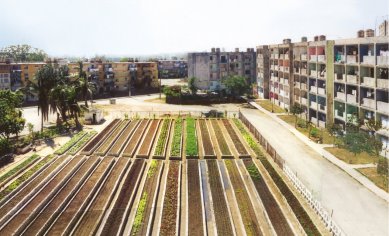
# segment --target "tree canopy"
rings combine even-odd
[[[47,58],[47,54],[42,50],[37,48],[33,48],[32,46],[25,44],[21,45],[12,45],[5,47],[0,50],[0,57],[4,60],[9,59],[16,62],[43,62]]]
[[[22,116],[22,111],[18,108],[21,107],[23,100],[23,94],[19,92],[13,92],[9,90],[0,90],[0,135],[4,138],[9,139],[10,135],[13,134],[17,136],[23,129],[25,124],[25,120]]]
[[[247,82],[245,77],[234,75],[232,76],[228,76],[225,78],[224,78],[222,82],[224,86],[225,86],[229,93],[235,96],[240,96],[244,94],[249,88],[249,86]]]

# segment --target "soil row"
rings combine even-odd
[[[138,152],[137,157],[148,157],[150,153],[155,137],[159,127],[160,122],[159,118],[158,120],[152,120],[152,121],[148,130]]]
[[[108,151],[111,146],[129,123],[131,121],[127,120],[124,120],[119,123],[119,124],[102,143],[100,146],[95,152],[96,155],[104,156]]]
[[[219,125],[219,124],[218,120],[216,120],[212,119],[211,122],[216,138],[217,141],[220,149],[222,158],[233,157],[232,153],[231,152],[225,139],[224,134]]]
[[[154,157],[165,157],[166,153],[167,145],[168,147],[167,142],[169,141],[169,137],[171,124],[171,119],[165,119],[163,122],[158,139],[154,152]]]
[[[108,155],[119,156],[120,153],[124,146],[124,144],[129,138],[139,123],[139,121],[135,120],[130,123],[119,137],[113,146],[110,150],[108,154]]]
[[[133,156],[136,149],[137,148],[142,137],[144,132],[146,129],[149,122],[149,120],[143,119],[140,124],[136,129],[136,130],[128,141],[127,143],[128,143],[124,150],[123,155],[123,156],[127,157],[131,157]]]
[[[133,204],[134,193],[136,193],[137,187],[138,179],[143,171],[144,160],[140,159],[136,159],[133,164],[123,183],[122,187],[111,211],[100,235],[104,235],[108,236],[112,235],[116,235],[122,231],[123,227],[121,227],[123,221],[126,221],[127,215],[125,215],[126,209],[131,209]]]
[[[85,146],[81,153],[81,154],[90,155],[99,145],[104,139],[116,126],[120,121],[120,119],[115,119],[106,127],[91,141]]]
[[[204,236],[204,231],[202,208],[202,202],[200,186],[200,181],[198,161],[196,160],[187,160],[187,180],[188,196],[187,194],[188,200],[188,232],[190,236]]]
[[[215,156],[214,148],[212,144],[212,143],[206,122],[206,120],[202,119],[199,120],[199,125],[200,127],[202,140],[204,152],[204,158],[214,158]]]
[[[248,157],[250,156],[247,151],[240,139],[231,125],[229,120],[225,119],[222,120],[222,121],[231,139],[234,144],[240,158],[241,157]]]
[[[114,194],[118,188],[119,183],[121,179],[126,171],[130,162],[128,158],[119,158],[106,180],[86,211],[82,218],[78,223],[77,227],[74,230],[74,235],[91,235],[95,234],[98,227],[105,213],[107,208],[112,200]]]
[[[180,161],[170,161],[169,166],[169,170],[167,178],[166,188],[165,193],[163,205],[162,215],[160,228],[159,235],[177,235],[177,225],[179,221],[179,211],[178,207],[179,203],[179,197],[180,167]]]

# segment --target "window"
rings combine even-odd
[[[221,63],[226,63],[227,61],[226,56],[221,56]]]
[[[210,60],[212,61],[213,60],[213,56],[210,56]]]
[[[245,74],[248,75],[252,74],[251,73],[251,71],[249,70],[245,70]]]

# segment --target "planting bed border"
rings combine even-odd
[[[81,139],[67,151],[67,154],[74,155],[82,149],[86,144],[90,142],[90,141],[97,133],[97,131],[93,131],[95,130],[88,132],[85,136],[81,137],[83,138]]]
[[[198,123],[200,132],[200,136],[202,140],[202,144],[203,155],[204,159],[216,159],[216,154],[214,149],[215,147],[213,144],[211,137],[211,133],[210,132],[207,124],[206,119],[197,119]],[[211,146],[209,151],[213,150],[211,151],[214,153],[205,153],[205,141],[208,136],[209,141],[210,142],[206,144]],[[205,126],[205,131],[206,129],[207,133],[204,132],[200,123],[200,122],[204,122]]]
[[[173,122],[172,119],[166,119],[162,122],[162,123],[158,136],[157,142],[155,147],[154,152],[153,158],[160,159],[164,159],[166,156],[167,151],[168,147],[169,140]],[[162,155],[156,155],[155,152],[157,151],[155,151],[158,146],[158,143],[161,137],[161,133],[163,132],[163,122],[167,121],[165,120],[168,120],[169,124],[168,125],[167,132],[164,145],[164,149]]]
[[[138,152],[136,155],[137,158],[148,158],[152,149],[154,145],[154,141],[156,137],[156,135],[159,130],[159,128],[161,121],[160,119],[153,119],[155,120],[151,120],[151,124],[150,124],[148,129],[141,142],[141,144],[137,152]],[[146,153],[140,153],[145,144],[146,146],[148,141],[149,142],[149,146],[146,151]],[[154,130],[151,130],[155,124],[156,122],[156,126]],[[152,137],[149,137],[150,133],[151,132]]]
[[[247,150],[242,142],[243,142],[239,136],[236,131],[233,127],[229,119],[222,119],[222,122],[230,138],[234,144],[236,150],[238,154],[239,158],[251,158],[251,157]],[[239,149],[243,149],[245,152],[246,153],[241,153],[240,154]]]
[[[119,123],[113,130],[110,134],[109,136],[105,137],[104,141],[101,144],[95,151],[94,154],[97,155],[101,156],[105,156],[106,154],[111,148],[115,142],[126,128],[131,122],[130,120],[121,120]]]
[[[193,118],[189,117],[190,118],[185,119],[185,142],[186,140],[185,147],[185,155],[187,159],[199,159],[199,147],[198,136],[196,127],[197,127],[196,123],[197,120]],[[197,155],[188,155],[187,149],[188,147],[188,119],[189,119],[193,120],[194,132],[194,137],[192,137],[192,138],[195,143],[195,144],[197,151]]]
[[[209,119],[210,123],[211,121],[212,128],[216,138],[220,152],[221,156],[221,158],[225,158],[229,159],[234,158],[234,156],[228,145],[225,135],[219,124],[219,119]],[[222,146],[224,146],[224,144],[227,149],[229,153],[223,153]],[[220,133],[219,135],[217,132],[218,130]],[[215,130],[215,126],[217,127]]]
[[[184,139],[183,141],[184,135],[184,119],[180,118],[179,118],[174,121],[174,125],[172,129],[173,129],[173,134],[171,140],[170,152],[169,159],[174,160],[181,160],[182,158],[183,149],[183,145]],[[181,127],[180,138],[180,142],[179,147],[180,149],[179,154],[180,152],[179,156],[172,155],[173,146],[174,144],[174,140],[176,129],[176,124],[178,119],[182,120],[181,121]]]
[[[110,135],[110,134],[116,127],[120,122],[120,119],[114,119],[111,123],[106,126],[101,132],[90,141],[88,143],[83,149],[81,152],[82,155],[91,155],[102,143],[106,138],[106,137]]]
[[[165,209],[170,206],[171,207],[175,207],[169,204],[167,207],[167,203],[169,203],[169,199],[165,196],[169,196],[171,192],[169,190],[169,186],[170,186],[175,183],[178,183],[176,188],[173,189],[178,191],[177,192],[177,200],[176,204],[175,221],[176,223],[174,228],[175,232],[174,235],[179,235],[180,229],[180,225],[181,193],[181,184],[182,168],[181,161],[169,161],[169,165],[168,174],[166,179],[165,192],[163,196],[163,205],[161,211],[161,219],[159,223],[158,231],[157,235],[172,235],[172,228],[170,227],[167,229],[168,233],[161,233],[161,229],[162,225],[166,225],[169,223],[169,219],[166,219],[166,213]],[[171,175],[171,167],[173,163],[178,165],[178,168],[177,179],[173,178],[169,178]],[[168,222],[164,221],[168,220]]]
[[[132,157],[135,153],[139,145],[140,145],[145,132],[147,129],[150,122],[150,120],[148,119],[143,119],[134,131],[133,133],[127,142],[127,143],[124,148],[124,150],[122,156],[125,157]],[[131,149],[129,150],[126,149]],[[144,123],[144,127],[143,125]]]
[[[134,120],[132,121],[131,121],[120,135],[116,140],[116,141],[112,146],[108,153],[108,155],[118,157],[125,146],[125,144],[129,139],[139,125],[140,124],[139,120]]]
[[[71,233],[71,235],[95,235],[107,210],[113,199],[118,189],[121,182],[131,163],[130,159],[121,157],[112,168],[108,174],[106,178],[97,191],[95,196],[91,200],[85,211],[76,224]],[[94,209],[95,204],[100,204],[105,205],[101,208]],[[123,165],[122,162],[126,162]],[[112,184],[113,180],[115,182]],[[117,176],[114,175],[117,174]]]

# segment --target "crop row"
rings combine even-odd
[[[246,156],[250,156],[249,155],[246,149],[239,138],[235,131],[231,125],[229,120],[225,119],[222,119],[223,123],[230,137],[231,138],[240,157]]]
[[[242,217],[242,219],[247,235],[262,235],[254,210],[254,208],[251,202],[248,194],[245,188],[245,184],[240,176],[239,171],[234,161],[230,160],[225,160],[225,164],[234,190],[237,201],[238,206]]]
[[[142,143],[138,152],[138,155],[136,156],[143,157],[147,157],[150,153],[151,148],[153,144],[155,137],[157,131],[160,123],[160,120],[152,120],[150,127],[147,133],[146,132],[145,138]]]
[[[98,146],[106,135],[111,132],[114,127],[118,124],[120,120],[119,119],[115,119],[96,136],[92,141],[88,143],[82,151],[81,153],[84,154],[90,155],[93,150],[98,147]]]
[[[187,118],[186,121],[186,156],[189,157],[197,157],[198,155],[198,148],[196,131],[195,120],[192,118]]]
[[[90,131],[84,136],[76,143],[69,149],[67,153],[71,155],[75,155],[89,140],[97,134],[97,132],[95,131]]]
[[[135,120],[130,123],[119,137],[109,152],[109,155],[118,156],[119,156],[120,153],[124,146],[124,144],[128,139],[131,135],[139,123],[139,121],[137,120]]]
[[[149,120],[142,120],[140,124],[136,129],[136,130],[131,137],[127,143],[128,143],[124,150],[123,155],[124,156],[128,157],[132,157],[142,137],[144,132],[146,129],[149,122]]]
[[[205,157],[214,157],[215,155],[214,149],[212,143],[208,129],[206,122],[206,120],[200,118],[199,123],[201,133],[203,148]]]
[[[245,129],[243,125],[239,120],[235,119],[234,121],[237,126],[246,140],[255,152],[257,156],[275,183],[282,194],[283,194],[292,210],[296,216],[304,230],[307,235],[321,235],[320,233],[314,224],[305,210],[301,205],[296,197],[289,188],[274,168],[267,159],[259,146],[252,137],[249,132]]]
[[[82,131],[80,131],[80,132],[76,134],[66,143],[60,148],[54,152],[57,154],[61,155],[65,153],[67,151],[81,139],[88,132]]]
[[[161,223],[159,235],[176,235],[176,232],[178,217],[179,191],[180,171],[180,161],[170,161],[165,193],[162,215]]]
[[[182,125],[183,121],[181,118],[177,118],[179,119],[176,119],[174,125],[174,129],[172,141],[170,156],[173,157],[177,157],[181,158],[182,141],[183,133],[183,127]]]
[[[202,204],[200,185],[199,168],[197,160],[187,160],[187,190],[188,198],[188,231],[190,236],[199,236],[204,235],[203,229],[204,229],[203,223]]]
[[[0,188],[6,184],[10,179],[16,176],[22,172],[33,164],[40,159],[40,156],[36,154],[34,154],[28,158],[18,165],[0,177]]]
[[[125,127],[129,124],[129,120],[123,120],[110,134],[104,141],[101,145],[100,148],[99,146],[95,152],[95,154],[103,156],[106,154],[113,143],[122,132]]]
[[[160,132],[160,134],[157,143],[154,153],[154,156],[165,156],[166,148],[168,139],[169,131],[171,120],[169,119],[165,119],[163,122]]]
[[[223,132],[220,127],[219,124],[218,120],[211,120],[212,126],[214,130],[215,134],[217,138],[216,138],[219,145],[220,150],[223,157],[232,157],[232,155],[227,143],[224,136]]]
[[[220,176],[216,160],[207,160],[208,170],[208,174],[209,182],[211,190],[213,206],[214,210],[217,231],[218,235],[234,235],[232,227],[230,220],[227,204],[224,194],[224,190],[220,181]]]

